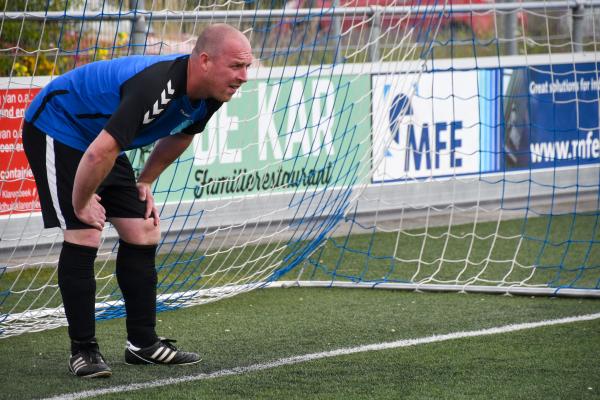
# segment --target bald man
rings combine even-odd
[[[160,237],[159,218],[151,190],[152,183],[191,143],[194,135],[203,131],[208,121],[223,102],[228,102],[247,78],[247,70],[252,62],[251,46],[247,38],[235,28],[224,24],[214,24],[203,30],[191,55],[135,56],[88,64],[56,78],[39,93],[26,111],[23,129],[23,145],[34,175],[40,198],[45,228],[60,227],[65,235],[58,264],[58,281],[64,305],[71,344],[70,371],[78,377],[108,377],[112,373],[100,352],[95,336],[95,292],[94,263],[105,223],[109,220],[120,236],[116,263],[116,276],[125,301],[127,337],[125,360],[128,364],[193,364],[200,361],[199,354],[180,351],[173,345],[174,340],[159,338],[156,333],[156,283],[155,254]],[[157,142],[137,181],[130,163],[124,151],[144,146]]]

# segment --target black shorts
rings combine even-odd
[[[54,140],[31,124],[24,120],[23,131],[23,146],[34,176],[40,200],[45,228],[59,227],[63,229],[88,229],[93,227],[82,222],[76,217],[72,204],[72,197],[75,175],[80,161],[84,153]],[[144,218],[147,202],[139,200],[134,173],[130,161],[124,153],[117,158],[113,168],[96,192],[101,198],[100,202],[105,209],[107,219],[112,217],[133,218]]]

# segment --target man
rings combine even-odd
[[[113,374],[101,355],[95,336],[95,294],[94,263],[103,228],[107,220],[115,227],[120,239],[116,262],[116,276],[125,300],[127,337],[125,361],[130,364],[192,364],[201,361],[198,354],[178,351],[171,340],[159,338],[156,333],[156,286],[155,253],[160,236],[159,219],[151,191],[152,182],[190,145],[194,134],[202,132],[213,113],[247,81],[247,69],[252,62],[251,45],[243,34],[229,25],[215,23],[202,32],[191,55],[135,56],[97,62],[80,67],[55,79],[36,96],[25,114],[23,144],[37,184],[45,228],[60,227],[65,236],[58,264],[58,281],[69,326],[68,330],[71,341],[70,372],[81,377],[106,377]],[[131,165],[123,151],[144,146],[158,140],[136,183]]]

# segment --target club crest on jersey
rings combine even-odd
[[[169,96],[173,95],[175,91],[171,88],[171,79],[167,83],[167,87],[162,91],[160,99],[159,99],[154,102],[152,110],[146,111],[143,122],[144,125],[148,124],[154,120],[164,109],[171,99]]]

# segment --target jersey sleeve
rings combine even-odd
[[[117,108],[109,119],[104,128],[117,142],[122,149],[127,148],[133,141],[140,130],[146,125],[153,122],[153,113],[167,106],[159,104],[161,96],[166,97],[164,92],[168,87],[176,91],[177,84],[169,82],[169,69],[172,62],[158,62],[131,77],[121,85],[120,94],[121,100]]]
[[[189,126],[185,128],[182,132],[186,134],[193,135],[203,132],[208,122],[215,112],[221,107],[223,103],[211,98],[206,100],[206,113],[204,117]]]

